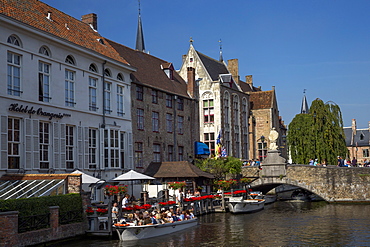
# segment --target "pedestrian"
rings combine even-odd
[[[314,160],[313,159],[309,159],[309,165],[314,165]]]
[[[126,194],[122,201],[122,208],[126,208],[127,207],[129,203],[129,199],[130,195]]]
[[[357,160],[354,156],[351,163],[351,164],[353,167],[357,167]]]
[[[112,219],[114,223],[117,223],[118,219],[118,212],[119,214],[118,209],[118,205],[116,202],[113,204],[112,211]]]

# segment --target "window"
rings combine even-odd
[[[111,112],[111,83],[107,82],[104,82],[104,111],[106,114],[110,114]]]
[[[166,107],[171,108],[172,108],[172,95],[166,94]]]
[[[184,155],[183,157],[184,153],[184,147],[182,146],[178,146],[178,159],[179,161],[183,161],[184,159]]]
[[[119,139],[118,130],[114,130],[110,129],[112,130],[104,130],[104,166],[107,168],[119,168],[119,153],[120,149],[119,144]]]
[[[108,77],[113,77],[111,75],[111,71],[109,69],[105,69],[104,71],[104,75]]]
[[[203,100],[203,105],[204,119],[204,123],[214,122],[214,104],[213,99],[206,99],[208,100]]]
[[[75,62],[75,59],[70,55],[69,54],[66,58],[65,62],[69,64],[73,65],[77,64]]]
[[[95,78],[89,77],[89,110],[92,111],[97,111],[97,79]]]
[[[215,134],[213,133],[204,133],[204,143],[209,147],[210,151],[210,152],[214,154],[215,148]]]
[[[258,156],[260,161],[262,161],[266,158],[267,152],[267,143],[265,142],[259,142],[258,145]]]
[[[185,110],[184,109],[184,99],[179,97],[177,100],[178,109],[177,107],[177,109],[181,111]]]
[[[159,112],[152,112],[152,131],[155,132],[159,132]]]
[[[118,73],[117,78],[119,81],[125,81],[125,79],[122,73]]]
[[[75,79],[75,72],[74,72],[67,70],[65,72],[65,105],[74,107],[75,103],[74,91]]]
[[[228,127],[228,126],[230,122],[229,118],[230,114],[229,107],[230,109],[229,102],[229,93],[225,92],[224,97],[224,115],[225,119],[224,120],[227,127]]]
[[[21,84],[20,86],[21,80],[21,56],[10,52],[8,52],[7,55],[7,87],[8,93],[9,95],[20,96],[21,90]]]
[[[124,169],[125,167],[125,154],[124,156],[125,150],[125,134],[127,133],[123,132],[120,132],[120,168]]]
[[[174,160],[173,157],[173,146],[172,145],[168,145],[168,161],[173,161]]]
[[[173,119],[172,114],[167,113],[166,116],[166,124],[167,132],[172,133],[173,131]]]
[[[8,118],[8,169],[19,169],[20,167],[20,149],[21,145],[20,136],[20,119],[10,118]]]
[[[248,120],[247,109],[248,111],[247,106],[247,100],[244,98],[243,97],[242,104],[242,113],[243,129],[244,135],[247,135]]]
[[[119,85],[117,85],[117,115],[119,116],[123,116],[124,114],[124,87]]]
[[[136,87],[136,98],[137,100],[141,100],[142,102],[143,98],[143,87],[138,85]]]
[[[144,110],[139,108],[138,110],[137,108],[137,129],[140,130],[144,130]]]
[[[143,168],[143,143],[141,142],[136,142],[135,145],[135,167],[138,168]]]
[[[39,149],[40,161],[40,168],[43,169],[49,169],[49,157],[50,135],[49,126],[50,124],[46,122],[39,122],[39,143],[40,151]]]
[[[98,71],[97,66],[94,64],[90,64],[89,69],[89,71],[97,73]]]
[[[39,53],[41,54],[49,57],[50,56],[50,52],[47,47],[43,46],[41,48],[40,46]]]
[[[369,149],[363,149],[363,157],[369,157]]]
[[[161,162],[161,151],[160,144],[153,144],[153,162]]]
[[[66,164],[66,168],[69,169],[73,169],[74,167],[74,132],[73,134],[74,129],[73,126],[66,126]]]
[[[239,112],[239,100],[237,96],[234,96],[233,101],[233,102],[234,118],[233,116],[234,120],[234,126],[235,128],[239,128],[240,125],[239,120],[240,119]]]
[[[182,116],[178,116],[178,134],[184,134],[183,123],[184,125],[184,117]]]
[[[39,101],[48,102],[49,102],[51,98],[50,97],[50,65],[43,62],[39,62]]]
[[[97,130],[95,129],[89,129],[89,169],[96,169],[97,167]]]
[[[16,36],[12,35],[8,37],[7,42],[8,43],[18,46],[22,46],[21,45],[20,41]]]
[[[152,90],[152,103],[157,104],[158,102],[158,91],[153,89]]]

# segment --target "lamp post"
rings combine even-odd
[[[261,161],[260,159],[261,163],[264,159],[265,155],[265,146],[264,145],[265,141],[265,137],[263,135],[260,137],[261,143],[262,141],[261,154]]]

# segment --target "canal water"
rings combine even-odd
[[[103,239],[99,238],[81,239],[55,244],[50,246],[72,246],[97,247],[150,246],[170,247],[187,246],[226,246],[230,247],[239,246],[370,246],[370,205],[362,204],[328,204],[324,202],[300,202],[278,201],[270,205],[266,205],[264,210],[255,213],[234,215],[229,213],[218,213],[199,216],[200,224],[195,228],[186,230],[170,235],[133,242],[121,242],[115,239]]]

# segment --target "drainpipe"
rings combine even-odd
[[[102,81],[103,91],[102,89],[103,97],[103,122],[101,126],[103,128],[105,128],[106,121],[105,120],[105,109],[106,105],[105,104],[105,64],[107,63],[106,59],[102,65]]]

